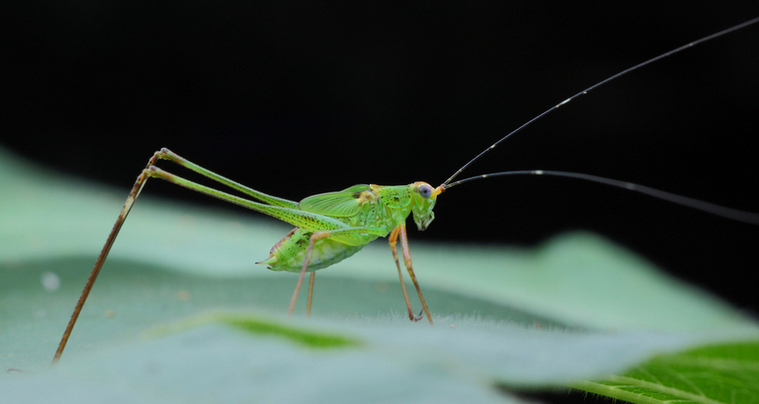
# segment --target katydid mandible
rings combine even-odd
[[[410,321],[418,321],[426,316],[431,326],[433,322],[414,272],[404,223],[410,214],[419,230],[425,230],[434,219],[433,209],[437,198],[442,192],[463,183],[496,176],[533,175],[565,177],[589,181],[631,190],[728,218],[748,223],[759,224],[759,215],[724,207],[627,182],[578,173],[542,170],[511,171],[486,174],[454,181],[463,170],[508,138],[549,113],[577,98],[627,73],[693,46],[759,22],[756,18],[687,44],[618,73],[578,93],[555,105],[501,138],[465,164],[437,188],[421,181],[399,186],[383,186],[371,184],[355,185],[340,191],[314,195],[297,202],[272,196],[242,185],[195,164],[164,148],[154,154],[136,181],[87,281],[55,354],[53,364],[59,360],[82,308],[106,259],[119,231],[148,178],[158,178],[216,198],[260,212],[295,226],[295,228],[273,247],[268,258],[258,263],[277,271],[298,272],[299,276],[290,303],[288,313],[292,313],[306,272],[310,272],[307,313],[311,310],[315,271],[325,268],[350,257],[376,238],[387,237],[396,266]],[[185,179],[158,168],[155,164],[160,160],[168,160],[239,192],[252,199],[248,199],[217,190]],[[397,250],[399,239],[404,264],[416,289],[422,308],[418,315],[414,315],[406,290]]]

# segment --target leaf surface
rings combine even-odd
[[[492,386],[505,384],[509,389],[577,383],[581,379],[607,380],[581,386],[613,389],[620,380],[602,378],[617,373],[625,380],[647,380],[630,367],[655,356],[703,345],[759,339],[754,323],[718,299],[668,276],[637,256],[594,235],[579,233],[560,236],[535,249],[428,244],[412,239],[415,268],[437,326],[409,323],[388,246],[377,242],[346,262],[318,272],[312,319],[303,318],[303,295],[293,319],[284,315],[296,278],[253,266],[289,228],[254,214],[233,214],[150,199],[151,186],[169,186],[156,181],[148,184],[124,227],[79,320],[59,367],[47,367],[81,289],[129,190],[116,191],[62,177],[26,163],[0,149],[0,194],[5,195],[0,210],[0,369],[11,370],[0,377],[0,391],[8,402],[244,402],[323,401],[336,402],[441,401],[522,402]],[[727,391],[739,398],[754,376],[749,371],[733,377]],[[709,374],[727,359],[721,357],[704,367],[694,362],[677,372]],[[755,367],[757,353],[748,349],[736,359]]]

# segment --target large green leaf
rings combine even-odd
[[[714,403],[759,403],[759,341],[713,345],[689,350],[685,352],[657,357],[618,376],[611,376],[603,380],[595,382],[586,381],[576,384],[578,388],[591,392],[627,401],[657,404],[677,402],[685,404]]]
[[[535,249],[426,244],[412,239],[415,266],[437,327],[408,323],[392,260],[385,244],[377,242],[346,262],[318,272],[312,319],[284,316],[296,277],[291,274],[275,273],[254,265],[289,228],[271,220],[261,219],[252,214],[229,214],[152,200],[149,188],[165,184],[149,183],[117,241],[77,325],[59,366],[51,370],[47,365],[84,282],[128,191],[115,191],[51,174],[0,151],[0,344],[0,369],[17,369],[0,378],[2,396],[12,402],[69,402],[103,402],[115,397],[127,402],[288,401],[516,401],[491,387],[499,383],[513,389],[575,383],[581,379],[596,379],[624,370],[655,355],[709,343],[757,338],[756,325],[717,299],[665,275],[644,260],[591,234],[563,235]],[[339,341],[330,348],[314,348],[309,341]]]

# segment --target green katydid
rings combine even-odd
[[[307,312],[310,312],[316,270],[323,269],[353,255],[376,238],[387,236],[399,276],[409,318],[413,321],[418,321],[425,317],[434,324],[414,273],[406,232],[405,222],[410,214],[420,231],[426,229],[434,218],[433,208],[439,195],[452,187],[474,180],[497,176],[520,175],[539,175],[569,177],[624,188],[740,221],[759,224],[759,215],[736,210],[626,182],[578,173],[539,170],[502,172],[482,175],[454,181],[466,168],[505,140],[547,114],[598,87],[627,73],[692,46],[759,22],[759,17],[698,40],[641,63],[608,78],[576,94],[542,113],[503,137],[465,164],[437,188],[423,181],[401,186],[355,185],[340,191],[314,195],[297,202],[274,197],[242,185],[195,164],[164,148],[153,155],[135,183],[97,261],[81,295],[56,352],[53,363],[60,358],[77,318],[119,232],[142,188],[149,178],[157,178],[269,215],[296,227],[272,248],[268,259],[258,262],[274,270],[300,273],[287,312],[292,313],[306,272],[310,272]],[[158,168],[155,164],[160,160],[168,160],[239,192],[253,200],[229,194],[185,179]],[[404,264],[417,291],[422,308],[418,315],[414,315],[404,283],[397,248],[399,238]]]

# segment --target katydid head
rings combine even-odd
[[[420,231],[424,231],[434,219],[434,214],[433,209],[435,205],[437,195],[442,191],[442,187],[435,188],[425,182],[418,181],[413,184],[413,194],[412,211],[415,223]]]

